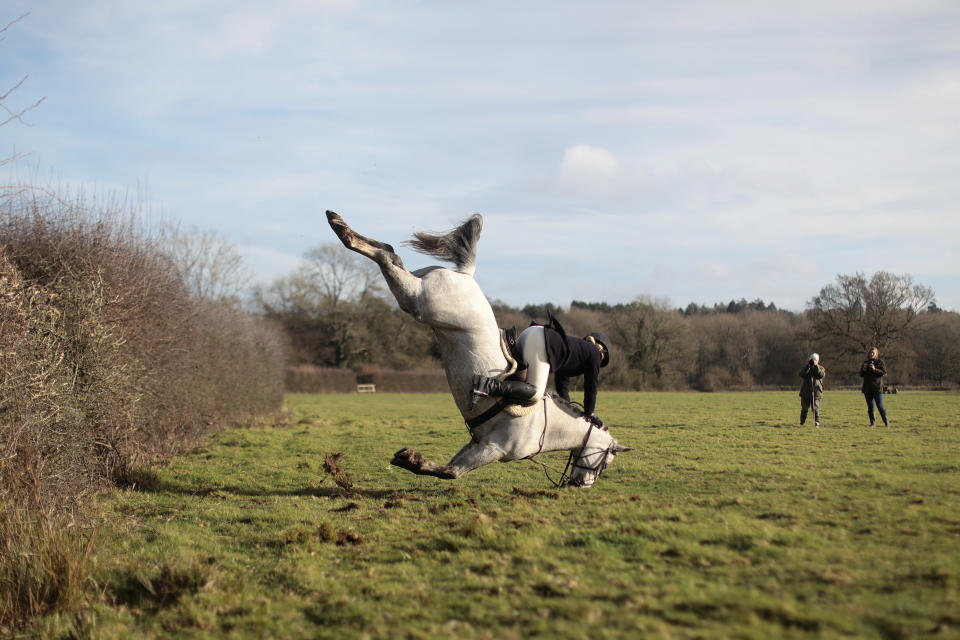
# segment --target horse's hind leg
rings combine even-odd
[[[344,246],[381,264],[385,260],[389,261],[392,265],[400,269],[406,268],[392,246],[363,236],[353,231],[337,213],[327,210],[326,215],[329,224]]]
[[[345,247],[375,261],[378,265],[390,289],[401,308],[418,320],[422,317],[419,300],[422,289],[420,279],[408,271],[391,245],[368,238],[353,231],[337,213],[329,210],[325,212],[329,224]]]
[[[409,448],[405,448],[394,454],[391,464],[408,470],[418,475],[428,475],[444,479],[455,479],[472,470],[503,459],[505,453],[498,445],[471,442],[462,448],[450,461],[447,465],[439,465],[426,459],[418,452]]]

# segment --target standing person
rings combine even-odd
[[[798,374],[803,380],[800,391],[801,405],[800,424],[804,425],[808,411],[812,407],[814,415],[815,427],[820,428],[820,405],[823,392],[823,386],[822,381],[825,376],[825,368],[819,364],[820,357],[818,353],[813,353]]]
[[[884,363],[879,357],[879,351],[877,347],[873,347],[869,350],[867,359],[861,366],[859,374],[863,379],[862,392],[865,397],[871,427],[875,427],[874,402],[886,427],[890,426],[883,403],[883,391],[882,378],[886,373]]]
[[[595,332],[581,338],[567,336],[559,322],[548,312],[548,325],[533,324],[521,333],[517,341],[528,369],[526,382],[507,380],[503,381],[479,375],[474,377],[474,396],[501,396],[512,402],[524,405],[536,404],[544,395],[549,375],[552,370],[557,395],[569,402],[570,378],[583,375],[585,417],[597,426],[602,426],[602,422],[595,412],[600,368],[607,366],[610,360],[610,340],[602,332]]]

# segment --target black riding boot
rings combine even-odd
[[[536,393],[536,386],[522,381],[510,380],[503,381],[475,374],[473,381],[473,394],[474,398],[487,396],[502,397],[510,403],[529,406]]]

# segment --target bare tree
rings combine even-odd
[[[277,280],[270,287],[258,289],[256,300],[267,316],[276,319],[287,329],[296,348],[309,356],[314,363],[340,367],[353,365],[369,357],[371,346],[368,309],[385,305],[385,313],[390,313],[390,307],[380,297],[381,288],[379,274],[375,265],[337,244],[326,243],[309,250],[304,257],[305,263],[289,276]],[[380,320],[386,319],[381,312]]]
[[[665,300],[653,300],[643,295],[630,304],[616,307],[609,316],[611,338],[623,351],[629,367],[641,373],[641,384],[645,386],[648,382],[648,375],[652,373],[657,384],[661,384],[670,373],[678,373],[684,370],[690,357],[687,338],[687,328],[680,313]]]
[[[169,255],[182,278],[194,295],[202,300],[237,305],[250,288],[253,275],[242,257],[227,239],[211,231],[201,232],[196,229],[184,231],[177,225],[171,225],[162,229],[161,236],[164,251]]]
[[[324,304],[336,308],[341,302],[361,300],[366,297],[382,292],[381,280],[376,265],[339,245],[332,243],[324,243],[307,251],[304,256],[305,265],[302,271],[307,283],[321,298]]]
[[[863,353],[873,345],[883,349],[900,341],[904,336],[905,331],[915,319],[935,298],[933,290],[928,287],[914,283],[911,276],[878,271],[868,280],[861,272],[852,276],[838,275],[836,284],[827,285],[807,304],[814,334],[834,340],[840,355]]]
[[[29,76],[25,75],[22,79],[15,83],[4,93],[0,95],[0,118],[4,118],[0,123],[0,127],[4,126],[14,121],[16,121],[27,126],[32,126],[23,119],[24,115],[35,108],[45,100],[46,96],[42,97],[29,106],[23,108],[11,107],[7,103],[12,94],[22,87]],[[29,12],[12,21],[0,29],[0,42],[5,41],[5,35],[8,29],[21,20],[27,17]],[[11,156],[0,160],[0,166],[4,166],[22,156],[22,154],[15,153]]]

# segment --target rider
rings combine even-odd
[[[526,382],[490,378],[480,375],[475,376],[473,394],[480,396],[500,396],[511,402],[527,406],[538,403],[545,393],[549,373],[553,371],[556,391],[559,396],[569,402],[570,378],[580,375],[584,376],[584,407],[586,418],[599,427],[603,423],[595,413],[600,368],[607,366],[610,360],[610,340],[602,332],[594,332],[582,338],[568,337],[558,321],[548,312],[548,325],[532,324],[520,334],[517,341],[528,368]]]

